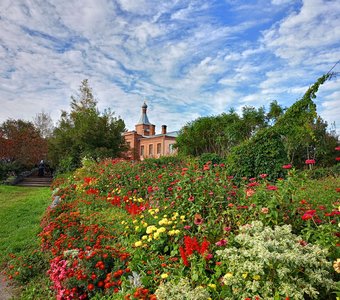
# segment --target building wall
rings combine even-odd
[[[172,151],[172,146],[175,142],[175,138],[174,137],[162,136],[158,136],[154,137],[146,138],[141,138],[140,140],[139,155],[141,160],[145,158],[158,158],[162,156],[167,156],[176,154],[176,153],[173,149]],[[144,151],[141,149],[144,148]]]

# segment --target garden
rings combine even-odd
[[[340,295],[339,279],[340,267],[339,245],[340,181],[337,175],[316,179],[310,179],[315,161],[308,159],[306,171],[298,171],[290,164],[282,165],[283,177],[275,181],[269,181],[269,174],[260,174],[252,178],[237,178],[230,175],[226,164],[208,162],[202,164],[197,159],[170,157],[157,160],[153,159],[137,162],[114,159],[103,160],[99,163],[89,159],[83,159],[81,168],[72,173],[59,177],[54,181],[51,202],[41,222],[40,247],[24,258],[9,257],[6,275],[14,281],[24,284],[45,273],[46,283],[49,297],[59,299],[199,299],[337,299]]]

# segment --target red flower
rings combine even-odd
[[[338,146],[334,149],[337,151],[340,151],[340,146]]]
[[[180,254],[184,265],[187,266],[189,266],[189,261],[188,263],[187,257],[185,251],[183,247],[179,247]]]
[[[302,216],[302,220],[308,220],[313,218],[313,215],[311,214],[306,213]]]
[[[312,165],[310,164],[315,164],[315,160],[313,159],[307,159],[305,162],[305,164]]]
[[[287,165],[283,165],[282,168],[285,169],[291,169],[292,167],[292,165],[290,164],[285,164]]]
[[[188,201],[192,202],[193,200],[194,202],[194,196],[190,195],[190,198],[189,196]]]
[[[276,186],[268,185],[267,188],[269,190],[273,190],[274,191],[278,189],[278,187]]]
[[[340,161],[340,157],[336,157],[336,161]]]

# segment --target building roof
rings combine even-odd
[[[179,131],[171,131],[173,132],[168,132],[165,134],[157,134],[149,136],[143,136],[143,138],[151,138],[163,136],[176,137],[179,135]]]
[[[139,124],[152,125],[149,120],[146,113],[147,107],[147,103],[146,105],[145,101],[142,107],[142,113],[140,118],[137,124],[137,125]]]

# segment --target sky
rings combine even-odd
[[[303,96],[308,87],[329,70],[340,60],[340,0],[254,0],[250,1],[232,0],[165,0],[0,0],[0,123],[10,118],[32,121],[37,114],[42,112],[49,113],[56,124],[60,118],[61,110],[70,112],[70,97],[79,95],[78,89],[83,79],[88,79],[100,111],[110,108],[125,121],[127,129],[132,130],[139,119],[143,102],[147,102],[149,121],[156,125],[156,133],[160,132],[162,124],[166,124],[169,131],[177,130],[197,117],[216,115],[227,112],[232,108],[240,113],[243,106],[265,107],[268,111],[270,101],[277,100],[283,107],[288,107]],[[340,75],[321,86],[315,100],[319,115],[331,125],[334,121],[340,134]],[[340,62],[332,71],[340,72]]]

